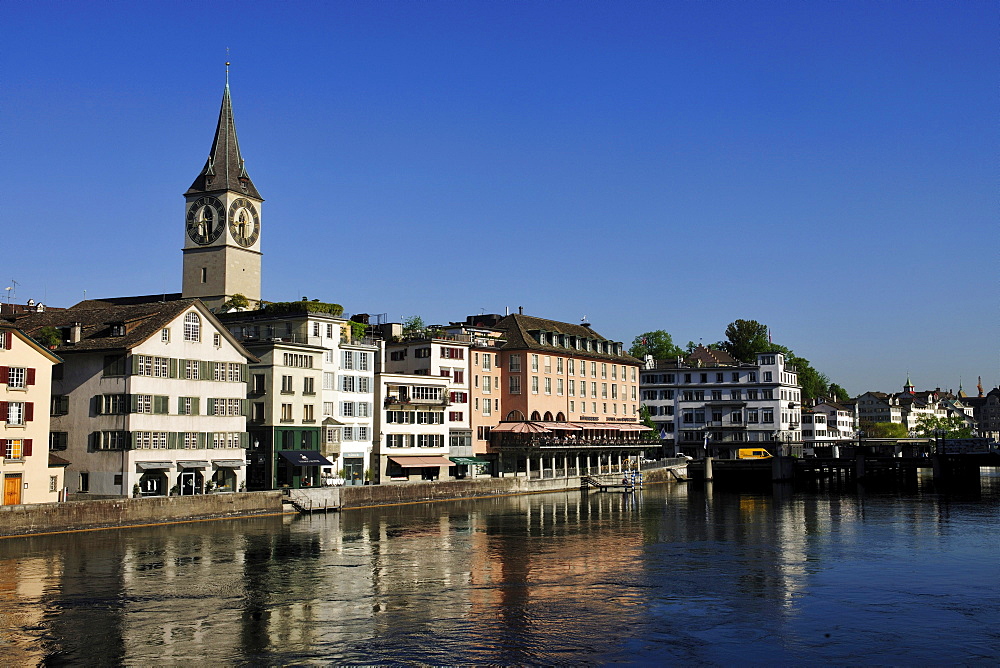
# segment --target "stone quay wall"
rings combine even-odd
[[[106,499],[57,503],[0,506],[0,536],[8,536],[115,527],[123,527],[189,521],[197,519],[223,518],[287,512],[282,505],[281,491],[265,492],[236,493],[162,497]]]

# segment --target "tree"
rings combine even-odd
[[[641,438],[648,440],[659,440],[659,431],[654,421],[653,421],[648,407],[644,405],[640,405],[639,414],[640,421],[644,426],[648,427],[650,431],[641,433]]]
[[[402,323],[403,327],[403,336],[411,336],[420,333],[426,329],[426,325],[423,319],[419,315],[415,315],[405,318]]]
[[[975,437],[970,426],[962,418],[955,416],[940,417],[928,415],[922,415],[917,418],[915,431],[918,436],[925,437],[936,437],[940,435],[938,431],[944,431],[943,438],[970,438]]]
[[[725,350],[736,359],[745,362],[751,363],[755,362],[757,353],[770,351],[773,347],[768,340],[768,327],[754,320],[746,320],[738,319],[728,325],[725,332],[727,339],[723,344]]]
[[[861,429],[864,433],[864,437],[869,438],[905,438],[909,435],[904,424],[897,423],[881,422],[877,423],[867,422],[862,422]]]
[[[635,337],[629,350],[629,354],[639,359],[644,359],[646,355],[651,355],[655,359],[660,360],[673,359],[679,355],[684,356],[684,351],[673,342],[670,334],[663,330],[653,330],[639,335]]]
[[[849,401],[850,397],[846,390],[837,384],[835,383],[831,383],[829,389],[829,394],[832,399],[839,402]]]

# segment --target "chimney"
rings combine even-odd
[[[82,335],[82,323],[78,322],[74,322],[70,328],[69,337],[69,343],[72,344],[78,343],[81,339]]]
[[[519,315],[523,315],[523,306],[519,306],[518,309],[518,311]]]

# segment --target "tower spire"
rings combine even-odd
[[[232,108],[229,83],[229,62],[226,61],[226,82],[217,127],[208,158],[205,165],[188,190],[185,195],[214,192],[231,191],[262,200],[245,169],[239,146]]]

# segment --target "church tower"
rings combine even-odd
[[[245,296],[252,305],[261,299],[260,214],[263,200],[246,172],[238,143],[233,115],[227,69],[227,78],[216,132],[206,164],[184,196],[186,200],[186,215],[182,294],[184,298],[199,298],[215,310],[237,293]]]

